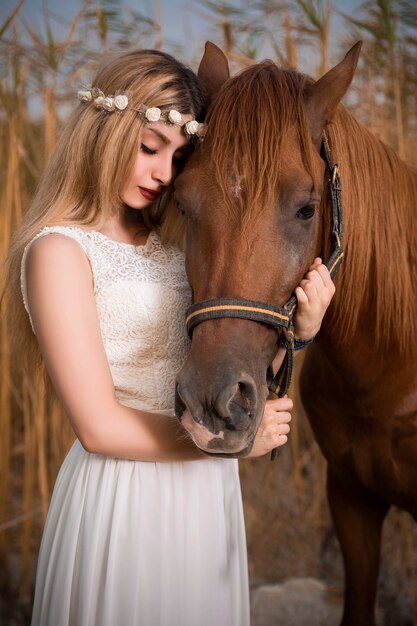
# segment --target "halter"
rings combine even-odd
[[[194,327],[207,320],[222,318],[238,318],[260,322],[279,329],[283,330],[286,340],[286,354],[278,372],[268,385],[269,391],[279,397],[283,397],[287,392],[292,378],[294,351],[294,331],[293,318],[297,305],[296,295],[292,294],[286,304],[282,307],[261,302],[237,298],[221,298],[208,300],[193,304],[187,311],[186,320],[187,330],[191,338]],[[342,244],[343,226],[341,192],[340,180],[338,164],[333,163],[326,133],[323,129],[322,138],[321,155],[327,166],[330,176],[328,180],[331,199],[331,212],[332,226],[331,235],[332,251],[326,265],[332,278],[342,262],[344,254]]]

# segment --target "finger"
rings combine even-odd
[[[321,265],[322,264],[322,260],[320,257],[316,257],[313,261],[310,267],[309,266],[309,270],[315,269]]]
[[[314,283],[318,286],[321,287],[325,286],[324,278],[319,270],[319,268],[323,266],[317,266],[316,268],[308,272],[304,278]]]
[[[276,440],[275,448],[285,444],[288,440],[288,439],[287,435],[279,435]]]
[[[266,432],[275,433],[280,426],[284,426],[284,432],[288,428],[289,431],[289,426],[291,419],[291,415],[287,412],[277,412],[268,416],[266,421],[264,420],[263,428]]]
[[[267,414],[265,418],[262,421],[262,427],[265,432],[275,433],[277,429],[281,426],[285,426],[284,430],[289,429],[289,425],[291,421],[291,414],[287,411],[279,411],[272,414]]]
[[[308,281],[303,288],[306,294],[309,302],[310,304],[312,300],[316,300],[318,298],[320,290],[320,285],[317,285],[315,281]],[[321,288],[323,288],[323,285],[321,285]]]
[[[295,288],[295,293],[297,300],[298,305],[304,305],[308,304],[308,299],[307,295],[301,285]]]
[[[293,407],[293,400],[287,395],[282,397],[267,400],[266,403],[270,408],[276,411],[277,410],[287,410]]]
[[[281,397],[283,398],[278,398],[271,400],[266,400],[266,407],[271,409],[274,411],[290,411],[293,407],[293,402],[291,398],[287,397]]]
[[[293,401],[291,398],[287,397],[288,398],[277,398],[276,403],[276,407],[274,407],[274,410],[280,412],[290,412],[293,408]]]
[[[309,272],[313,272],[318,269],[318,268],[322,266],[322,264],[316,263],[315,262],[312,266],[311,264],[307,271],[304,275],[304,277],[305,279],[308,273]]]
[[[290,431],[290,427],[288,423],[283,423],[285,424],[279,424],[277,428],[277,434],[280,435],[288,435],[288,434]]]
[[[310,269],[312,269],[316,267],[322,263],[322,261],[320,257],[315,257],[310,266]]]
[[[291,421],[292,417],[290,413],[287,411],[276,412],[276,423],[279,424],[283,424],[287,425]]]
[[[265,411],[262,421],[263,427],[267,428],[272,425],[272,426],[276,426],[276,424],[281,423],[290,423],[291,419],[291,410],[293,409],[288,409],[283,411],[271,410],[272,409]]]
[[[318,272],[322,279],[325,286],[329,288],[332,287],[334,288],[334,284],[329,271],[327,267],[326,266],[322,264],[323,265],[317,266],[316,271]]]

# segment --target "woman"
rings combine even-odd
[[[98,72],[92,84],[78,93],[81,101],[66,126],[20,231],[16,235],[9,256],[9,286],[16,334],[32,369],[40,356],[77,437],[58,474],[43,535],[38,564],[32,625],[126,626],[249,625],[248,581],[242,505],[236,459],[208,459],[194,444],[174,418],[174,380],[188,349],[183,317],[190,301],[183,254],[176,245],[181,240],[182,222],[170,201],[172,181],[195,143],[204,137],[204,105],[196,76],[171,56],[155,51],[136,51],[116,58]],[[287,440],[292,402],[288,397],[269,402],[250,456],[264,455]],[[306,282],[318,282],[325,285],[317,271]],[[326,308],[320,304],[315,316],[320,322]],[[18,299],[19,279],[27,315]],[[301,305],[300,320],[307,316]]]

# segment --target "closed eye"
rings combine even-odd
[[[308,220],[310,219],[314,216],[316,208],[315,205],[307,205],[298,210],[295,216],[297,219],[304,220]]]
[[[142,143],[140,147],[143,153],[153,155],[157,154],[157,151],[153,149],[149,148],[149,147]]]

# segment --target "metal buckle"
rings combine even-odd
[[[333,168],[331,182],[332,185],[334,185],[336,180],[336,176],[337,176],[339,171],[339,167],[337,163],[336,163]]]

